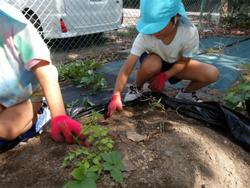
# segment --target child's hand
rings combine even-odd
[[[108,111],[107,116],[110,117],[111,117],[114,112],[118,110],[122,110],[122,105],[121,98],[120,94],[114,94],[111,99],[108,106]]]
[[[59,115],[61,116],[57,116],[51,120],[51,136],[53,140],[57,142],[61,142],[65,140],[68,144],[72,144],[75,140],[77,143],[77,141],[82,145],[86,145],[86,140],[85,136],[81,134],[81,124],[78,122],[65,115]]]
[[[151,91],[158,92],[162,92],[163,88],[164,90],[165,81],[166,81],[170,78],[163,72],[162,72],[158,74],[154,77],[153,78],[151,83],[150,84],[150,88],[153,90]]]

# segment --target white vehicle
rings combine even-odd
[[[30,20],[38,30],[43,37],[47,39],[65,38],[91,34],[100,33],[117,29],[121,27],[123,18],[123,0],[5,0],[17,8],[22,11],[26,18]]]

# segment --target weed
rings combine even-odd
[[[149,105],[150,111],[154,111],[154,110],[158,109],[162,111],[165,111],[165,107],[164,106],[161,102],[162,98],[161,97],[158,101],[156,98],[152,97],[149,99]]]
[[[84,97],[83,100],[83,104],[82,104],[85,109],[86,109],[95,105],[94,103],[90,101],[88,97]]]
[[[225,104],[229,107],[233,109],[241,111],[246,109],[246,105],[245,102],[250,99],[250,81],[243,81],[233,87],[228,91],[226,96],[224,100],[225,100]]]

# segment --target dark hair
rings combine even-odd
[[[169,20],[174,23],[175,24],[176,24],[175,17],[178,16],[176,17],[180,17],[182,16],[178,13]],[[177,23],[178,23],[178,22],[177,21]]]

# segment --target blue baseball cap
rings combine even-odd
[[[139,20],[136,25],[137,30],[141,33],[146,34],[152,34],[156,33],[160,31],[166,27],[172,17],[178,14],[187,18],[185,9],[181,0],[140,0],[140,16]]]

